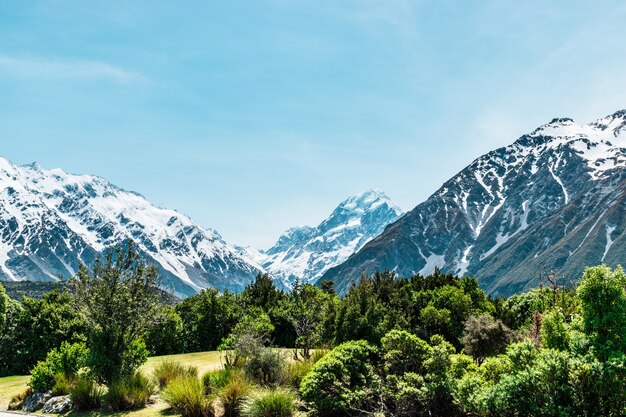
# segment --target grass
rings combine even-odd
[[[218,369],[222,367],[219,352],[213,351],[211,352],[205,352],[155,357],[149,358],[146,364],[142,366],[141,371],[146,375],[153,375],[155,367],[164,361],[175,361],[184,366],[192,366],[197,368],[200,376],[207,372]],[[151,404],[146,408],[141,410],[121,412],[105,411],[95,411],[73,412],[69,415],[72,417],[150,417],[155,416],[172,417],[177,416],[169,412],[167,403],[159,399],[155,404]],[[0,378],[0,410],[5,411],[12,397],[26,389],[29,376],[12,376],[8,377]],[[285,350],[286,355],[290,355],[290,350]]]

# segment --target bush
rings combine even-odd
[[[376,349],[364,341],[350,341],[337,347],[315,364],[312,371],[304,377],[300,391],[303,399],[312,405],[321,415],[343,415],[354,409],[369,411],[374,406],[373,402],[378,396],[381,386],[379,378],[376,374],[374,364],[377,359]]]
[[[64,341],[58,349],[52,349],[47,355],[45,360],[38,363],[31,371],[31,379],[28,384],[34,391],[41,392],[45,392],[53,389],[55,385],[57,374],[61,373],[65,376],[67,380],[71,380],[81,368],[85,366],[89,351],[84,343],[79,343],[71,344]]]
[[[148,402],[150,397],[154,391],[154,386],[152,382],[138,371],[133,376],[124,378],[111,384],[107,396],[107,401],[110,407],[116,411],[125,411],[135,409],[144,408]]]
[[[227,385],[231,380],[236,372],[233,368],[227,368],[223,369],[211,371],[204,374],[202,378],[203,385],[204,385],[206,394],[210,394],[210,393],[220,389]]]
[[[252,380],[262,385],[269,386],[277,386],[283,379],[285,374],[286,360],[279,351],[267,348],[264,348],[248,358],[244,366],[244,370],[247,376]]]
[[[160,389],[164,389],[170,381],[183,377],[198,377],[198,372],[197,368],[190,366],[186,367],[175,361],[171,360],[163,360],[154,368],[153,375]]]
[[[423,363],[431,352],[432,350],[431,346],[425,341],[412,334],[405,331],[393,330],[383,337],[381,341],[385,372],[389,374],[401,375],[408,372],[414,372],[419,373],[423,372]]]
[[[313,369],[313,363],[304,361],[296,361],[288,364],[286,370],[286,374],[285,378],[287,383],[295,389],[299,389],[302,383],[303,378]]]
[[[241,414],[245,417],[291,417],[295,411],[295,393],[283,390],[272,390],[250,398],[243,402],[241,409]]]
[[[478,363],[482,363],[485,358],[504,353],[508,345],[513,339],[513,332],[499,320],[495,319],[486,313],[481,315],[472,315],[466,320],[462,342],[467,354],[471,355]]]
[[[205,396],[205,391],[201,382],[197,377],[191,376],[185,376],[173,380],[166,386],[161,395],[163,400],[169,404],[173,412],[182,415],[182,417],[210,417],[214,416],[214,411],[211,403]]]
[[[80,411],[97,409],[101,407],[103,393],[103,389],[91,378],[87,376],[79,376],[75,381],[70,392],[70,396],[75,408]]]
[[[248,397],[252,390],[252,387],[248,381],[240,376],[235,374],[229,383],[220,390],[218,395],[224,409],[224,417],[236,417],[240,415],[240,408],[244,400]]]

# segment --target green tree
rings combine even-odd
[[[242,315],[242,308],[237,304],[235,295],[227,291],[221,294],[216,289],[206,289],[180,302],[175,308],[183,323],[182,330],[183,350],[187,352],[207,351],[217,349],[223,339],[228,336]]]
[[[8,301],[8,297],[4,288],[0,283],[0,333],[1,335],[4,330],[4,329],[6,322],[6,313]]]
[[[586,270],[577,291],[582,307],[584,326],[584,330],[594,346],[600,358],[605,360],[615,353],[626,353],[626,277],[621,266],[613,271],[608,266],[596,266]]]
[[[295,357],[302,356],[305,360],[309,360],[311,356],[311,349],[315,347],[321,339],[322,331],[322,325],[330,307],[332,300],[331,296],[315,286],[307,284],[301,285],[297,280],[290,295],[283,303],[283,314],[292,324],[297,336],[296,342]]]
[[[146,361],[148,353],[142,338],[157,312],[158,300],[158,276],[156,268],[145,264],[130,241],[125,248],[121,246],[108,254],[104,261],[97,260],[92,273],[83,265],[74,280],[78,300],[77,307],[86,320],[88,330],[90,354],[88,364],[99,381],[108,384],[132,375],[138,366]]]

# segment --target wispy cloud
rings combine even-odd
[[[119,82],[125,82],[145,81],[146,77],[141,74],[125,69],[121,67],[98,61],[38,58],[28,57],[17,57],[0,54],[0,73],[8,74],[19,77],[34,78],[59,79],[68,79],[87,80],[104,79]]]

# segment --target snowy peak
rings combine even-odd
[[[585,217],[604,213],[606,201],[620,201],[616,194],[623,192],[626,175],[626,111],[622,110],[590,123],[582,124],[567,118],[557,118],[515,141],[512,145],[497,149],[478,158],[446,183],[429,198],[388,228],[340,266],[330,269],[322,278],[336,280],[339,291],[346,291],[350,281],[362,274],[388,269],[405,276],[431,273],[436,266],[447,272],[477,276],[488,291],[515,292],[536,284],[537,272],[546,267],[566,269],[571,265],[591,265],[604,259],[602,253],[577,251],[572,233],[579,231],[583,224],[600,225],[602,221]],[[610,234],[610,250],[614,250],[618,227],[614,215],[602,230],[601,239],[609,242],[605,235]],[[562,244],[568,251],[556,255],[550,249]],[[547,227],[547,221],[553,221],[552,228]],[[571,269],[576,274],[583,271]]]
[[[328,269],[342,262],[373,238],[381,233],[388,224],[396,220],[402,215],[402,211],[381,191],[371,190],[348,198],[339,204],[329,217],[315,227],[304,226],[290,229],[282,235],[274,246],[261,255],[260,264],[285,287],[290,287],[296,278],[310,282],[316,280]]]
[[[74,274],[80,262],[90,265],[98,254],[132,238],[148,260],[157,264],[167,284],[179,295],[188,295],[200,289],[211,286],[223,289],[239,289],[252,280],[261,267],[254,261],[223,240],[215,231],[198,226],[188,217],[173,210],[156,207],[139,194],[121,189],[101,177],[69,174],[60,169],[47,170],[35,163],[18,167],[0,157],[0,220],[5,230],[0,243],[0,279],[30,280],[55,279],[59,274],[68,277]]]

